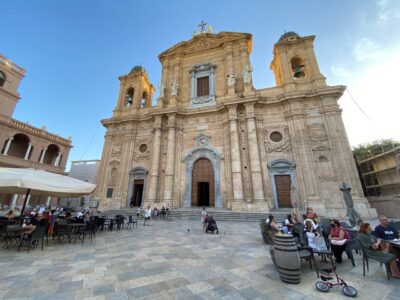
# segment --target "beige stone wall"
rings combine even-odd
[[[337,102],[344,90],[343,86],[328,87],[319,70],[312,46],[313,37],[306,37],[284,47],[275,48],[274,68],[279,69],[281,81],[278,87],[255,90],[250,82],[243,81],[243,72],[250,64],[251,36],[247,34],[228,33],[196,35],[192,40],[178,44],[159,55],[162,66],[162,81],[166,88],[164,96],[159,98],[157,107],[121,109],[110,119],[102,121],[107,130],[99,174],[96,196],[100,201],[100,209],[127,207],[130,189],[129,174],[138,167],[147,170],[144,204],[159,207],[168,203],[173,207],[185,206],[185,192],[188,181],[187,174],[187,164],[182,160],[194,151],[202,148],[195,139],[202,135],[208,136],[208,146],[221,155],[219,183],[224,208],[245,211],[268,211],[276,206],[274,190],[274,176],[271,172],[270,164],[278,160],[290,162],[294,167],[294,181],[303,207],[311,206],[322,215],[345,217],[346,211],[339,185],[343,180],[351,185],[355,205],[363,216],[373,216],[377,214],[364,198]],[[194,65],[209,63],[215,64],[216,106],[193,109],[189,107],[191,82],[189,71]],[[288,75],[288,60],[293,55],[305,55],[307,77],[296,81]],[[138,90],[150,84],[131,77],[123,77],[124,84],[117,102],[117,109],[121,108],[121,96],[127,85],[138,84]],[[237,76],[235,86],[230,89],[225,76],[231,69]],[[171,96],[171,81],[177,81],[179,85],[177,96]],[[148,148],[148,154],[138,158],[139,146],[144,143]],[[276,142],[271,141],[270,134],[277,131],[281,134],[283,140]],[[114,189],[113,196],[109,198],[104,197],[109,187]],[[111,175],[114,167],[115,175]]]

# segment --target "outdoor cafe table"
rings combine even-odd
[[[25,228],[19,225],[8,225],[6,229],[5,243],[6,244],[2,247],[7,249],[9,248],[17,245],[18,241],[18,240],[21,235],[27,228]],[[13,244],[13,239],[15,243],[14,245]]]
[[[72,235],[75,234],[79,233],[80,229],[84,228],[87,225],[84,223],[71,223],[67,224],[61,224],[57,226],[60,228],[62,228],[63,227],[67,229],[67,235],[68,243],[72,242],[71,241]],[[60,239],[59,240],[60,242]]]
[[[394,239],[396,240],[382,240],[382,241],[387,243],[391,246],[395,248],[400,249],[400,240],[398,239]]]

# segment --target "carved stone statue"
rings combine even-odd
[[[243,73],[243,82],[246,84],[251,83],[252,79],[252,72],[253,70],[251,66],[246,66],[245,72],[244,70]]]
[[[178,82],[175,80],[173,80],[171,84],[171,96],[177,96],[178,92],[179,86]]]
[[[233,87],[235,85],[236,81],[236,76],[234,72],[232,71],[230,71],[227,75],[227,77],[226,75],[228,87]]]
[[[159,87],[159,91],[160,91],[159,95],[160,97],[164,97],[164,93],[166,88],[163,82],[160,82]]]

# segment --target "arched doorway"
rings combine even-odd
[[[128,196],[127,207],[142,207],[144,202],[144,194],[146,183],[147,174],[147,170],[143,168],[139,167],[135,167],[137,168],[132,169],[130,173],[129,187]]]
[[[203,158],[199,158],[195,163],[193,168],[192,181],[192,193],[191,197],[192,201],[192,206],[215,206],[215,184],[213,168],[212,164],[209,159]]]

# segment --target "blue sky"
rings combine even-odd
[[[203,20],[213,26],[214,32],[225,31],[247,32],[253,34],[253,50],[251,59],[254,71],[253,80],[256,88],[270,87],[275,85],[272,73],[269,69],[273,45],[284,31],[294,30],[301,35],[316,35],[315,50],[321,71],[330,85],[340,84],[347,85],[350,93],[368,117],[363,114],[346,92],[339,103],[344,110],[343,115],[351,146],[381,138],[394,138],[400,141],[400,126],[397,121],[400,101],[396,88],[399,84],[400,62],[400,1],[339,0],[333,1],[231,1],[171,1],[85,0],[53,1],[49,0],[23,1],[2,1],[0,24],[0,52],[27,71],[19,90],[21,98],[13,117],[39,127],[46,125],[49,131],[65,137],[72,136],[74,147],[71,151],[69,160],[90,159],[100,159],[105,131],[99,121],[111,116],[119,91],[119,76],[128,73],[135,64],[142,64],[148,71],[151,82],[157,87],[160,80],[161,68],[157,55],[180,41],[190,39],[193,31],[198,29],[197,25]]]

